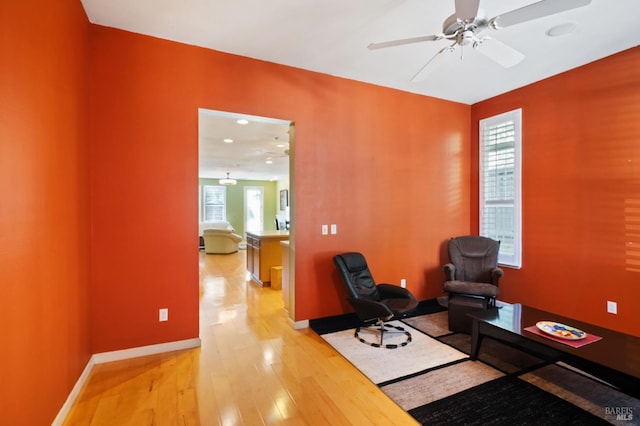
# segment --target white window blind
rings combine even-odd
[[[221,221],[226,220],[226,187],[214,185],[203,185],[202,189],[203,209],[202,216],[204,222]]]
[[[521,110],[519,109],[485,119],[480,122],[480,234],[500,241],[499,263],[516,267],[521,267]]]

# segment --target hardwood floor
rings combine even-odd
[[[310,329],[293,330],[283,309],[280,291],[257,287],[248,280],[245,265],[245,250],[231,255],[200,255],[200,334],[202,345],[198,348],[96,365],[64,424],[69,425],[379,425],[416,425],[415,421]]]

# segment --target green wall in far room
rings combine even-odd
[[[264,230],[275,230],[275,218],[278,211],[278,203],[279,197],[277,189],[277,182],[273,181],[245,180],[238,180],[236,185],[231,186],[227,186],[227,203],[226,216],[227,220],[234,228],[236,233],[244,238],[245,237],[244,222],[244,188],[249,187],[260,187],[264,188],[264,214],[263,218]],[[203,210],[202,201],[202,185],[219,185],[218,179],[199,178],[199,213],[201,216]]]

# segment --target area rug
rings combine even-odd
[[[346,330],[320,335],[326,341],[372,381],[377,384],[418,373],[432,368],[468,358],[467,355],[424,334],[413,328],[398,321],[391,321],[390,325],[407,329],[412,334],[412,342],[406,346],[393,349],[378,348],[362,343],[354,337],[354,329]],[[404,339],[404,334],[399,336],[388,335],[384,339],[389,343],[393,343],[395,338]],[[370,340],[376,339],[376,335],[371,331]],[[366,329],[362,328],[361,334],[367,333]]]
[[[448,312],[446,311],[436,313],[408,318],[401,320],[405,323],[408,324],[432,337],[438,337],[453,333],[448,329]]]
[[[422,406],[497,378],[504,376],[503,373],[483,363],[466,360],[462,362],[434,369],[425,373],[387,384],[380,385],[381,390],[385,393],[406,411]]]
[[[505,376],[412,410],[407,411],[423,425],[467,425],[471,426],[502,425],[533,425],[540,426],[577,425],[581,426],[590,425],[608,424],[608,422],[566,401],[514,376]]]
[[[530,369],[536,366],[542,366],[548,364],[539,358],[493,339],[489,338],[484,338],[478,354],[479,360],[499,370],[508,374],[514,374],[524,370]],[[441,337],[439,340],[444,343],[448,344],[469,355],[471,344],[471,336],[466,334],[457,333]]]
[[[585,410],[614,424],[625,425],[640,425],[640,401],[635,398],[617,390],[598,380],[577,372],[562,363],[546,366],[521,375],[520,378]],[[625,415],[625,420],[618,420],[616,415],[622,412],[632,414],[631,418]]]
[[[449,332],[445,311],[422,315],[391,322],[395,326],[403,327],[411,333],[412,341],[407,346],[395,349],[375,348],[360,342],[354,337],[353,317],[346,322],[350,328],[321,334],[324,339],[401,407],[424,425],[560,425],[637,424],[640,416],[640,401],[574,369],[561,364],[552,364],[516,348],[490,338],[485,338],[479,354],[479,361],[471,361],[468,356],[470,345],[470,335]],[[615,413],[621,410],[632,413],[633,421],[617,422]],[[339,328],[338,318],[332,318],[330,327],[333,331]],[[327,330],[318,323],[314,330]]]

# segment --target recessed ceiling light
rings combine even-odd
[[[267,164],[271,164],[274,162],[270,159],[268,159],[264,162]]]
[[[224,141],[226,143],[232,143],[234,142],[233,139],[227,138],[225,138]]]
[[[572,22],[568,22],[554,26],[550,28],[546,31],[546,35],[551,37],[555,37],[568,35],[572,34],[575,30],[578,24]]]
[[[245,125],[249,123],[249,121],[245,119],[238,119],[237,122],[238,124]]]
[[[283,144],[277,144],[277,147],[281,148],[286,146]]]

